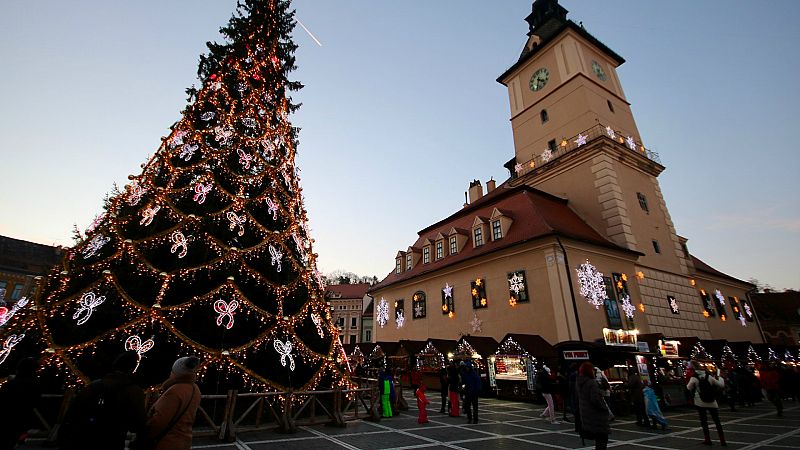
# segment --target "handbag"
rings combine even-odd
[[[155,450],[159,442],[168,434],[178,421],[186,412],[191,404],[192,404],[195,397],[196,391],[193,385],[192,392],[192,396],[189,402],[172,418],[167,426],[158,436],[150,438],[145,435],[137,435],[136,439],[130,443],[129,450]]]

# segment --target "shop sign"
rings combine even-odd
[[[604,328],[603,331],[604,341],[607,346],[628,346],[637,347],[638,335],[638,330],[624,330],[620,329],[614,330],[615,329]]]
[[[660,352],[662,357],[669,358],[679,358],[678,348],[679,349],[680,342],[675,340],[665,340],[660,342]]]
[[[635,360],[636,358],[637,367],[640,378],[643,383],[647,385],[651,385],[651,381],[649,373],[649,370],[647,362],[646,357],[642,355],[636,355]]]
[[[529,391],[535,391],[536,371],[534,364],[534,358],[525,358],[526,367],[527,375],[527,385]]]
[[[589,360],[589,354],[587,350],[575,350],[573,351],[562,351],[564,361],[565,360]]]

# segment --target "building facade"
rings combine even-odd
[[[343,344],[353,344],[362,342],[362,316],[366,305],[370,298],[366,293],[370,285],[366,283],[359,284],[339,284],[326,286],[325,291],[325,299],[330,304],[331,310],[331,316],[333,321],[339,329],[341,338]]]
[[[554,0],[536,0],[528,17],[529,31],[525,48],[518,61],[497,79],[508,89],[515,156],[505,164],[510,178],[498,186],[490,179],[485,193],[480,180],[469,184],[469,203],[447,218],[420,231],[415,243],[395,255],[395,270],[369,291],[375,299],[377,341],[436,338],[455,339],[464,334],[485,335],[500,340],[507,332],[538,334],[553,343],[573,340],[590,341],[603,337],[609,329],[737,341],[763,342],[754,309],[747,296],[754,286],[717,271],[689,254],[686,239],[677,235],[657,179],[664,169],[657,155],[644,146],[615,69],[626,61],[580,26],[566,18],[567,11]]]
[[[30,298],[34,295],[39,284],[39,277],[47,274],[51,268],[60,261],[63,253],[60,247],[49,246],[3,236],[0,236],[0,306],[9,307],[16,303],[20,298],[26,297]]]
[[[771,344],[778,345],[800,345],[800,291],[771,292],[765,289],[765,292],[752,294],[751,298],[754,306],[759,312],[759,319],[766,341]]]

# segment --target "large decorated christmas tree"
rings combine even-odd
[[[287,118],[297,108],[289,94],[302,86],[286,77],[294,69],[293,16],[288,0],[242,0],[228,25],[221,29],[225,43],[208,43],[209,53],[200,57],[201,89],[189,89],[189,105],[155,154],[143,165],[141,174],[129,177],[131,182],[107,200],[105,210],[44,284],[39,296],[17,306],[0,335],[0,380],[6,378],[22,357],[35,356],[42,361],[41,375],[49,385],[69,386],[82,384],[107,372],[114,357],[127,349],[140,354],[137,376],[143,385],[153,387],[165,379],[176,356],[196,355],[202,358],[201,382],[218,390],[234,387],[262,390],[307,389],[347,385],[338,333],[323,298],[323,286],[315,262],[295,161],[298,134]]]

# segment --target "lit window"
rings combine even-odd
[[[430,248],[431,247],[427,246],[423,248],[423,263],[426,264],[430,262]]]
[[[413,296],[412,302],[413,314],[413,319],[420,319],[426,317],[426,294],[421,291],[417,291]]]
[[[476,247],[484,244],[483,239],[482,233],[482,229],[479,227],[474,229],[474,244]]]
[[[645,195],[639,192],[637,192],[637,198],[639,203],[642,210],[649,213],[649,209],[646,197]]]
[[[436,259],[440,259],[443,258],[443,242],[440,241],[436,243]]]
[[[457,239],[455,236],[451,237],[450,236],[449,245],[450,249],[450,253],[451,255],[459,253],[458,252],[457,243]]]
[[[398,258],[396,260],[396,274],[400,274],[402,269],[401,264],[401,260],[402,259]]]
[[[413,257],[410,253],[406,258],[406,270],[411,270],[412,268]]]
[[[492,222],[492,236],[493,240],[497,240],[503,238],[501,224],[500,220],[496,220]]]

